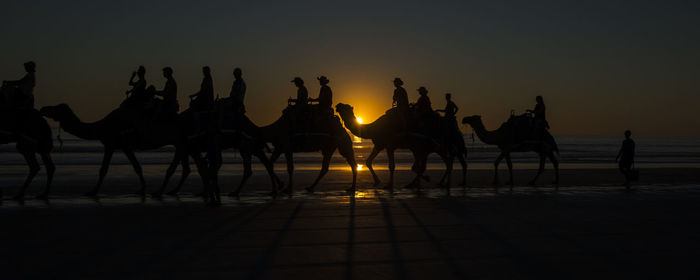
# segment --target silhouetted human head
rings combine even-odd
[[[319,81],[320,85],[326,85],[330,82],[329,81],[326,76],[321,76],[316,79]]]
[[[539,103],[543,103],[543,100],[542,96],[537,96],[536,98],[536,102]]]
[[[172,77],[173,71],[174,70],[170,67],[165,67],[161,70],[163,71],[163,76],[167,78]]]
[[[29,61],[25,63],[24,62],[24,67],[26,72],[35,72],[36,70],[36,65],[33,61]]]
[[[299,77],[295,77],[291,82],[295,84],[298,87],[302,86],[304,83],[304,81]]]
[[[631,132],[630,130],[626,130],[624,134],[625,136],[625,138],[629,139],[631,136]]]
[[[202,69],[202,71],[204,75],[205,76],[209,76],[211,75],[211,71],[209,66],[204,66]]]
[[[141,78],[143,78],[145,75],[146,71],[144,66],[139,66],[137,71],[137,75]]]
[[[420,95],[427,95],[428,91],[425,87],[422,86],[416,90],[418,91]]]
[[[233,70],[233,74],[236,79],[241,79],[242,75],[242,70],[240,68],[236,68]]]
[[[401,79],[397,77],[397,78],[394,79],[393,82],[395,86],[395,87],[399,87],[403,85],[404,83]]]
[[[451,100],[451,93],[446,93],[445,96],[446,100],[449,101]]]

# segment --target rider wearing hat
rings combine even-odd
[[[303,105],[301,106],[308,104],[309,99],[308,96],[308,92],[305,86],[304,85],[304,81],[299,77],[295,77],[291,82],[295,84],[295,86],[298,88],[297,93],[297,98],[295,99],[290,99],[287,101],[292,102],[293,102],[297,105]]]
[[[434,112],[431,106],[431,102],[428,96],[427,97],[428,90],[424,87],[422,86],[416,90],[419,92],[420,96],[418,100],[415,105],[416,114],[420,118],[426,117]]]
[[[326,119],[331,117],[334,115],[334,111],[332,107],[332,90],[328,85],[329,81],[326,76],[321,76],[317,78],[321,87],[320,90],[318,99],[311,99],[318,102],[318,106],[316,111],[316,115],[322,119]]]
[[[27,72],[24,77],[18,80],[10,81],[3,81],[3,87],[8,86],[16,89],[16,93],[13,98],[18,106],[21,107],[34,108],[34,100],[33,89],[36,83],[35,77],[36,65],[32,60],[23,64],[26,72]]]
[[[407,109],[409,104],[408,99],[407,93],[405,89],[401,86],[405,83],[398,77],[393,80],[395,88],[393,96],[393,100],[392,107],[397,107],[401,110]]]

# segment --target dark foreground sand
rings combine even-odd
[[[495,191],[492,187],[478,186],[466,190],[456,187],[449,193],[431,187],[418,196],[409,190],[400,190],[394,195],[369,187],[370,178],[361,177],[362,190],[353,199],[338,191],[347,186],[345,172],[332,172],[320,189],[329,191],[312,195],[297,193],[294,198],[271,199],[261,194],[267,178],[256,175],[254,186],[239,200],[225,198],[223,207],[213,208],[204,206],[200,199],[189,195],[161,200],[124,195],[109,194],[96,201],[63,191],[48,204],[30,199],[24,206],[6,199],[0,207],[0,279],[54,278],[59,279],[219,279],[396,279],[523,278],[590,279],[595,277],[633,279],[641,278],[694,279],[699,278],[700,240],[700,189],[694,170],[662,170],[657,174],[681,174],[685,184],[665,180],[637,186],[631,193],[611,185],[584,186],[591,174],[614,174],[614,170],[599,170],[589,174],[573,172],[565,177],[582,179],[580,186],[566,185],[556,191],[551,187],[516,187],[512,193],[505,188]],[[299,184],[311,181],[314,173],[301,173]],[[473,179],[488,182],[489,173],[485,171]],[[118,183],[112,183],[110,192],[125,192]],[[598,182],[609,180],[609,184],[617,183],[615,178],[599,177]],[[404,171],[400,182],[409,181]],[[71,189],[83,190],[85,185]],[[237,177],[226,179],[232,183]]]

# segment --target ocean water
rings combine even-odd
[[[700,139],[688,138],[634,137],[637,149],[636,158],[636,165],[640,167],[700,167]],[[617,168],[614,161],[622,141],[622,137],[572,136],[555,136],[561,152],[560,163],[561,168]],[[59,148],[59,142],[55,140],[53,158],[59,168],[74,168],[89,169],[93,167],[97,170],[103,155],[103,146],[97,141],[89,141],[80,139],[62,131],[63,146]],[[469,169],[489,169],[498,154],[498,149],[472,138],[471,134],[464,135],[468,151]],[[0,145],[0,165],[4,171],[0,171],[0,175],[7,172],[24,172],[25,163],[23,157],[18,154],[13,144]],[[168,146],[156,150],[136,152],[140,163],[145,166],[170,164],[175,148]],[[311,170],[320,169],[322,155],[317,153],[299,153],[294,155],[296,170]],[[527,169],[537,168],[538,156],[534,153],[513,153],[514,168]],[[352,136],[357,163],[364,165],[366,157],[370,154],[373,144],[369,141]],[[233,150],[227,150],[224,155],[225,170],[237,171],[242,169],[240,156]],[[412,155],[406,150],[398,150],[396,154],[397,169],[409,169],[413,161]],[[336,152],[332,160],[332,169],[348,168],[347,162]],[[112,166],[130,165],[123,153],[116,152],[111,162]],[[429,157],[429,169],[442,169],[444,165],[438,156],[434,154]],[[381,152],[375,160],[375,169],[386,169],[387,153]],[[285,169],[284,156],[276,164],[276,169]],[[123,169],[127,172],[133,172],[128,168],[116,168],[116,172]],[[261,164],[253,164],[256,170],[262,169]],[[54,128],[54,138],[57,134],[57,128]],[[110,174],[115,172],[112,168]]]

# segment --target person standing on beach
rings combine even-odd
[[[626,139],[623,141],[622,146],[616,158],[619,165],[619,169],[625,177],[625,185],[628,190],[632,180],[632,166],[634,161],[635,149],[635,142],[631,138],[631,131],[627,130],[624,134]]]

